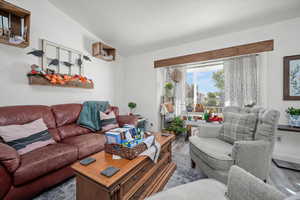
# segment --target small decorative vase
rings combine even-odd
[[[288,122],[290,126],[296,127],[300,127],[300,115],[288,115]]]

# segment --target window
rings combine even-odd
[[[215,113],[220,113],[224,104],[225,95],[224,94],[224,75],[223,62],[213,64],[191,67],[186,70],[186,75],[185,92],[186,90],[185,100],[186,110],[189,112],[203,112],[204,108],[212,110]]]

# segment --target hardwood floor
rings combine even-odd
[[[298,192],[300,192],[300,172],[295,171],[286,169],[278,168],[273,162],[270,174],[270,179],[269,184],[273,185],[279,189],[279,190],[288,195],[288,196],[293,195]],[[175,155],[179,153],[187,157],[189,157],[189,148],[188,141],[185,141],[184,137],[183,136],[181,137],[176,139],[173,144],[173,149],[172,149],[174,157]],[[203,175],[201,175],[200,177],[199,175],[199,179],[203,178]],[[190,163],[186,163],[186,165],[190,165]],[[198,173],[202,174],[201,171]],[[194,181],[196,180],[191,180]]]
[[[300,192],[300,172],[295,171],[281,168],[278,168],[273,162],[272,165],[270,176],[270,184],[271,184],[277,187],[279,190],[288,195],[293,195],[298,192]]]

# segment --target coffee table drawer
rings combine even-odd
[[[164,160],[151,176],[145,182],[129,199],[130,200],[137,200],[144,199],[146,194],[145,193],[145,192],[149,187],[152,183],[153,185],[154,180],[158,178],[159,174],[160,176],[164,170],[168,165],[169,163],[168,159],[164,159]]]
[[[122,193],[124,194],[128,192],[145,174],[154,166],[154,163],[149,159],[147,159],[145,163],[140,167],[138,169],[134,170],[133,175],[131,176],[121,184],[122,189]]]

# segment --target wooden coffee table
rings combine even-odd
[[[107,200],[124,200],[143,199],[157,192],[162,190],[176,168],[176,164],[171,161],[171,144],[175,137],[174,135],[168,136],[163,136],[159,133],[155,133],[156,139],[161,145],[161,151],[159,159],[156,164],[152,162],[152,160],[145,156],[140,156],[132,160],[122,159],[116,160],[112,159],[112,155],[103,151],[90,156],[96,159],[97,161],[87,166],[83,166],[78,162],[72,165],[76,175],[76,200],[92,200],[96,199]],[[99,173],[107,167],[112,166],[120,168],[120,171],[110,178],[104,176]]]

